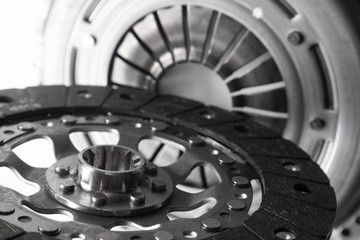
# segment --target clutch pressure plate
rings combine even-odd
[[[240,115],[214,107],[207,107],[198,102],[170,96],[163,96],[147,91],[124,87],[111,88],[93,87],[70,87],[54,86],[0,91],[0,169],[7,169],[20,180],[36,189],[32,194],[25,194],[14,188],[9,187],[9,181],[2,176],[0,183],[0,239],[87,239],[118,240],[223,239],[282,239],[286,240],[303,239],[329,239],[335,215],[336,203],[334,192],[327,177],[309,156],[292,143],[283,139],[276,132]],[[51,142],[55,158],[53,162],[41,158],[38,165],[25,161],[26,155],[18,153],[20,146],[40,138]],[[40,155],[46,148],[29,150],[31,154]],[[59,215],[68,216],[67,220],[57,219]],[[84,137],[82,143],[76,143],[80,136]],[[95,137],[94,132],[107,134]]]

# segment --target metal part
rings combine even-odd
[[[154,0],[144,4],[141,0],[130,1],[126,0],[81,0],[75,4],[70,0],[54,1],[47,27],[45,40],[44,83],[88,84],[95,85],[117,84],[150,89],[166,94],[175,94],[231,110],[248,113],[274,129],[284,130],[284,137],[295,142],[318,162],[331,178],[337,193],[340,208],[338,224],[351,216],[360,199],[360,194],[353,195],[359,181],[360,155],[357,139],[360,134],[359,111],[360,99],[358,95],[360,72],[358,17],[359,1],[345,0],[314,1],[280,0],[269,1],[253,0],[193,0]],[[315,117],[323,119],[327,125],[319,130],[313,129],[309,124]],[[236,77],[230,82],[224,81],[229,75]],[[84,39],[90,40],[91,44],[84,44]]]
[[[298,45],[302,43],[304,39],[303,35],[299,32],[297,31],[293,31],[295,32],[291,32],[288,36],[288,38],[289,42],[295,45]]]
[[[233,185],[236,187],[248,187],[250,185],[250,181],[246,178],[242,176],[236,176],[232,178]]]
[[[204,229],[211,232],[215,232],[220,230],[221,226],[221,222],[219,220],[212,218],[207,218],[203,220],[202,219],[202,224]]]
[[[150,176],[145,174],[145,160],[141,154],[135,150],[122,146],[96,145],[85,149],[80,153],[60,159],[46,171],[46,179],[49,192],[53,195],[55,199],[68,206],[83,211],[100,215],[125,216],[143,214],[161,207],[168,201],[173,191],[172,184],[166,188],[166,182],[171,183],[172,181],[169,175],[162,169],[158,170],[156,176]],[[59,164],[67,166],[73,174],[60,176],[56,170]]]
[[[55,172],[60,175],[65,175],[69,174],[70,168],[69,166],[62,164],[56,164],[55,168]]]
[[[230,210],[239,211],[245,209],[246,206],[244,202],[240,200],[231,200],[227,202],[227,204]]]
[[[121,193],[132,192],[136,190],[144,175],[145,159],[140,154],[131,149],[121,146],[92,146],[84,150],[79,154],[76,169],[77,167],[77,174],[75,178],[77,180],[77,184],[86,191],[97,192],[108,192]]]
[[[334,193],[325,174],[306,154],[292,143],[283,139],[276,133],[242,116],[216,108],[203,106],[190,100],[167,96],[155,96],[150,92],[136,89],[122,88],[83,87],[43,87],[32,89],[31,101],[42,107],[16,112],[11,111],[11,105],[3,107],[4,117],[0,119],[1,129],[16,130],[19,122],[30,121],[35,126],[34,130],[23,133],[14,132],[14,137],[4,138],[7,134],[0,130],[0,137],[7,141],[0,144],[0,167],[7,167],[16,170],[18,175],[27,181],[39,186],[39,192],[26,197],[9,188],[0,187],[0,199],[3,204],[4,214],[0,214],[0,225],[7,231],[0,231],[0,239],[13,239],[40,234],[42,238],[71,239],[137,239],[185,239],[189,237],[200,239],[231,239],[235,237],[242,239],[272,239],[275,233],[284,232],[294,233],[298,239],[329,239],[335,217],[336,202]],[[54,153],[57,161],[48,168],[36,168],[30,166],[11,151],[13,147],[33,139],[37,136],[43,136],[53,141]],[[115,144],[99,145],[89,142],[90,146],[78,151],[69,140],[69,134],[78,131],[87,132],[95,129],[105,131],[118,131],[121,135]],[[74,221],[62,222],[51,220],[45,216],[60,213],[73,216]],[[165,155],[160,162],[160,156],[167,148],[176,149],[175,161],[168,164],[170,156]],[[160,141],[160,145],[149,145],[150,153],[138,146],[147,139]],[[122,124],[108,125],[104,120],[109,112]],[[160,131],[153,131],[153,121],[165,123],[167,128]],[[86,104],[78,94],[79,90],[93,93],[91,98],[87,98]],[[129,91],[135,98],[118,98],[123,91]],[[199,184],[190,179],[198,179],[196,169],[200,169],[200,176],[204,181]],[[285,168],[289,163],[302,167],[294,171]],[[204,112],[211,112],[214,117],[210,118],[197,117]],[[41,91],[56,97],[52,100],[40,94]],[[62,121],[68,114],[72,115],[71,121]],[[13,104],[18,104],[24,99],[16,99]],[[24,89],[21,96],[25,96],[29,89]],[[259,183],[257,188],[252,185],[254,181]],[[232,164],[225,164],[231,159]],[[254,195],[261,195],[260,200]]]
[[[41,223],[38,228],[40,232],[46,235],[48,235],[53,236],[58,234],[60,230],[59,225],[55,223],[47,222]]]
[[[13,205],[13,204],[6,202],[2,202],[0,205],[0,214],[3,215],[7,215],[12,214],[15,210],[14,206]]]
[[[155,233],[154,236],[156,240],[173,240],[174,238],[173,234],[171,232],[165,231],[159,231]]]

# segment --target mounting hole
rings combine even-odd
[[[7,130],[3,132],[4,134],[11,135],[15,134],[15,132],[11,130]]]
[[[282,229],[279,229],[275,230],[275,235],[277,239],[288,240],[294,240],[296,239],[296,235],[292,232],[290,230],[281,228]]]
[[[294,189],[298,192],[302,193],[307,194],[311,193],[311,191],[308,185],[300,183],[294,185]]]
[[[284,163],[283,166],[284,168],[288,170],[293,172],[297,172],[301,171],[301,169],[299,165],[289,162],[288,163]]]
[[[197,237],[198,233],[197,235],[197,232],[193,231],[184,231],[183,234],[185,238],[193,239]]]
[[[77,93],[78,96],[83,98],[88,99],[93,97],[93,94],[89,92],[86,90],[79,90]]]
[[[20,216],[18,219],[18,221],[23,223],[27,223],[32,221],[32,218],[28,216]]]
[[[351,232],[350,229],[346,228],[344,229],[343,229],[341,233],[343,236],[348,236],[346,237],[351,236]]]

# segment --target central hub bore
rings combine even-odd
[[[145,161],[141,155],[133,150],[122,146],[92,146],[82,151],[79,155],[77,169],[78,171],[77,184],[81,186],[84,190],[91,191],[95,191],[119,193],[132,192],[136,190],[144,175]]]
[[[163,206],[170,198],[174,188],[171,177],[164,170],[149,162],[146,162],[143,156],[138,152],[134,150],[123,146],[111,145],[97,145],[85,149],[78,154],[70,156],[60,160],[48,169],[46,173],[47,188],[50,193],[55,199],[71,208],[82,211],[99,215],[116,216],[128,216],[142,214],[155,210]]]

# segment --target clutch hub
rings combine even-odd
[[[173,190],[172,180],[166,172],[150,162],[145,166],[145,159],[139,152],[122,146],[112,145],[106,146],[92,146],[84,150],[80,153],[60,160],[48,169],[46,173],[47,186],[54,198],[66,205],[81,211],[103,215],[126,216],[146,213],[163,206],[169,199]]]

